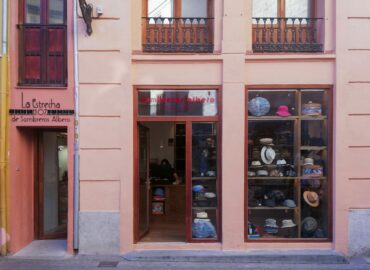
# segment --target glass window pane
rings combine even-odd
[[[139,90],[139,115],[154,116],[213,116],[217,115],[217,90]]]
[[[310,17],[309,10],[309,0],[286,0],[286,12],[285,16],[288,17]]]
[[[174,17],[174,0],[148,0],[148,17]]]
[[[182,0],[182,17],[207,17],[207,0]]]
[[[248,181],[248,215],[246,227],[248,231],[246,236],[250,239],[287,239],[295,238],[326,239],[330,236],[329,225],[329,175],[329,131],[330,93],[324,89],[282,90],[249,90],[248,95],[249,100],[248,109]]]
[[[25,23],[36,24],[40,24],[41,22],[41,5],[40,1],[42,0],[27,0],[26,3],[26,14]]]
[[[217,123],[193,123],[192,126],[192,235],[193,239],[212,239],[214,240],[218,238],[217,229],[217,218],[218,196],[217,184],[218,174],[217,162],[218,158],[217,139]]]
[[[278,15],[278,0],[253,0],[253,17],[277,17]]]
[[[49,14],[48,23],[51,24],[63,24],[64,22],[64,0],[49,0],[49,7],[48,16]]]

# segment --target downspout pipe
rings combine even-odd
[[[78,6],[78,0],[73,0],[73,34],[74,74],[74,112],[75,118],[74,125],[74,185],[73,212],[73,247],[75,250],[79,250],[79,215],[80,187],[79,183],[80,169],[79,140],[79,130],[80,132],[79,123],[79,83],[78,46],[78,12],[77,14]]]
[[[8,199],[7,192],[8,170],[8,128],[9,128],[7,115],[8,111],[9,82],[8,81],[8,0],[2,0],[2,32],[1,67],[1,78],[0,101],[0,213],[1,211],[0,219],[0,254],[6,255],[8,250]],[[6,239],[1,239],[2,235]]]

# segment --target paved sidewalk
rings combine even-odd
[[[0,257],[0,270],[75,270],[100,269],[145,270],[152,270],[156,269],[161,270],[183,270],[187,269],[192,270],[200,269],[204,270],[209,269],[216,270],[220,269],[235,270],[243,269],[244,270],[301,270],[370,270],[370,263],[363,258],[357,258],[346,264],[316,264],[314,260],[311,264],[294,264],[270,263],[266,264],[262,263],[254,263],[250,264],[242,263],[226,263],[220,262],[216,263],[188,262],[133,262],[127,261],[121,256],[86,256],[81,255],[67,258],[42,258],[32,259],[24,257]],[[100,262],[115,262],[117,266],[109,267],[99,267]]]

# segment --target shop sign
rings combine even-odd
[[[21,108],[17,109],[10,109],[9,113],[11,116],[11,121],[21,123],[67,123],[72,121],[70,116],[74,114],[74,110],[67,110],[61,109],[61,105],[60,102],[56,102],[53,98],[47,101],[42,101],[36,98],[29,99],[25,99],[22,91],[21,96]]]

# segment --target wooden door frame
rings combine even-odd
[[[67,134],[67,129],[63,128],[59,128],[47,129],[42,128],[35,130],[34,143],[35,147],[34,156],[34,233],[35,239],[41,240],[52,239],[66,239],[68,231],[61,233],[57,233],[46,235],[44,234],[43,225],[44,216],[43,187],[43,180],[44,158],[43,149],[44,146],[41,137],[44,132],[66,132]],[[68,139],[68,133],[67,135],[67,141]]]
[[[134,178],[133,191],[134,218],[133,222],[134,226],[134,244],[138,243],[140,240],[138,229],[139,223],[139,191],[138,166],[139,162],[138,139],[138,123],[143,122],[163,122],[184,123],[186,131],[185,138],[186,142],[185,153],[186,157],[185,166],[185,176],[186,206],[185,211],[186,233],[186,239],[185,243],[207,243],[222,242],[222,168],[222,164],[221,160],[222,154],[222,87],[218,85],[196,86],[183,86],[157,85],[153,86],[147,85],[143,86],[137,85],[133,87],[133,127],[133,143],[134,151],[133,174]],[[218,168],[217,179],[217,187],[218,203],[216,212],[217,222],[216,226],[217,230],[218,239],[214,240],[200,239],[202,240],[191,239],[192,208],[190,204],[192,197],[191,189],[192,177],[191,161],[192,153],[191,145],[192,143],[192,138],[191,134],[192,124],[197,122],[215,122],[218,130],[217,139],[218,146],[217,151],[217,164]],[[175,91],[186,90],[216,90],[217,96],[217,116],[140,116],[138,112],[138,105],[139,107],[138,96],[139,90],[171,90]]]

